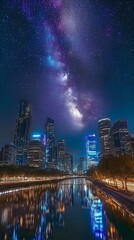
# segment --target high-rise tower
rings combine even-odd
[[[86,149],[87,165],[87,169],[91,166],[98,163],[97,161],[97,157],[96,144],[96,138],[95,134],[89,134],[91,135],[87,135],[85,139]]]
[[[55,127],[54,120],[49,118],[47,118],[47,121],[45,125],[46,137],[46,164],[48,168],[56,168],[56,162],[55,155],[56,157],[55,150]]]
[[[58,143],[58,169],[62,171],[63,169],[64,171],[64,162],[65,148],[65,141],[63,140],[59,140]]]
[[[125,155],[131,155],[131,141],[130,136],[128,130],[128,124],[126,120],[119,120],[115,122],[111,128],[110,135],[110,144],[111,154],[116,156]]]
[[[24,164],[24,154],[26,153],[27,147],[29,143],[30,137],[31,119],[32,114],[31,113],[31,106],[30,102],[29,102],[25,99],[21,99],[19,109],[19,113],[16,122],[15,132],[14,137],[14,144],[17,148],[17,152],[18,158],[19,163],[17,164]]]
[[[103,118],[105,119],[100,119],[98,122],[99,132],[100,148],[100,157],[107,156],[110,154],[110,134],[111,124],[111,120],[108,118]]]

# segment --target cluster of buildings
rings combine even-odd
[[[66,152],[65,147],[65,140],[60,140],[56,144],[55,128],[55,124],[53,119],[47,118],[44,130],[44,134],[33,134],[31,137],[32,108],[30,102],[23,98],[20,102],[19,111],[18,118],[17,116],[13,143],[9,144],[5,144],[2,148],[0,152],[0,165],[12,165],[23,166],[27,165],[31,167],[46,169],[55,169],[71,173],[73,172],[73,158],[72,154]]]
[[[95,134],[90,134],[85,137],[85,141],[86,157],[80,157],[79,162],[77,169],[78,174],[83,174],[92,166],[96,166],[101,158],[110,156],[110,155],[118,157],[122,155],[128,155],[132,157],[134,157],[134,134],[130,134],[128,128],[128,124],[127,120],[121,119],[112,124],[111,120],[108,118],[103,118],[105,119],[100,119],[98,122],[99,139],[100,147],[100,151],[101,152],[97,153],[97,143]]]
[[[77,167],[77,173],[80,174],[85,174],[88,169],[92,166],[96,166],[98,164],[98,160],[97,145],[96,135],[94,134],[90,134],[85,137],[85,149],[86,157],[80,157],[78,166]]]
[[[122,155],[128,155],[134,157],[134,135],[129,133],[127,120],[121,119],[123,120],[118,120],[114,123],[112,124],[111,120],[109,118],[105,118],[98,121],[99,134],[100,146],[100,151],[99,158],[106,157],[110,155],[112,155],[118,157]]]
[[[16,124],[14,136],[13,143],[9,144],[5,144],[2,148],[0,152],[0,165],[12,165],[23,166],[27,165],[31,167],[46,169],[55,169],[71,173],[73,172],[73,158],[72,154],[66,152],[64,140],[60,140],[56,143],[55,128],[55,124],[53,119],[47,118],[44,129],[44,134],[33,134],[31,137],[32,109],[31,104],[25,98],[20,101],[18,116],[16,120]],[[95,134],[90,134],[85,137],[85,157],[80,157],[79,162],[77,168],[77,173],[84,174],[92,166],[96,166],[101,158],[106,157],[110,155],[116,156],[125,155],[129,155],[134,157],[134,135],[129,133],[128,128],[128,124],[126,120],[119,120],[112,124],[111,120],[109,118],[105,118],[98,121],[99,138],[100,146],[100,151],[101,152],[97,153],[97,142]]]

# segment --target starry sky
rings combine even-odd
[[[134,132],[134,112],[133,110],[134,100],[134,19],[133,15],[134,9],[134,0],[39,0],[1,0],[0,3],[0,145],[10,142],[12,142],[19,102],[21,98],[26,98],[32,102],[32,132],[43,132],[46,118],[49,117],[55,119],[57,138],[66,140],[69,150],[77,155],[84,154],[84,136],[89,133],[97,133],[97,122],[99,118],[106,117],[110,117],[112,121],[122,118],[128,119],[130,132]]]

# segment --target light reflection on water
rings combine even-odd
[[[6,192],[0,196],[0,240],[52,240],[50,239],[58,240],[74,240],[74,233],[76,240],[93,240],[97,239],[108,240],[130,240],[134,239],[134,234],[132,230],[132,222],[128,215],[114,203],[105,195],[96,188],[88,181],[84,179],[75,179],[71,180],[68,180],[54,184],[49,184],[13,191]]]

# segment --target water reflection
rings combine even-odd
[[[4,194],[0,195],[0,240],[33,240],[70,239],[74,239],[73,235],[73,231],[79,231],[79,239],[91,239],[114,240],[132,240],[134,236],[132,229],[132,222],[128,215],[114,203],[103,193],[94,187],[90,182],[83,179],[77,179],[73,180],[68,180],[60,183],[37,186],[13,192],[9,191]],[[67,228],[68,223],[73,215],[77,217],[72,227]],[[125,230],[127,237],[123,231],[123,224],[125,224]],[[80,229],[77,228],[78,220],[80,223]],[[83,227],[87,224],[88,228],[86,229]],[[130,225],[126,222],[130,221]]]

